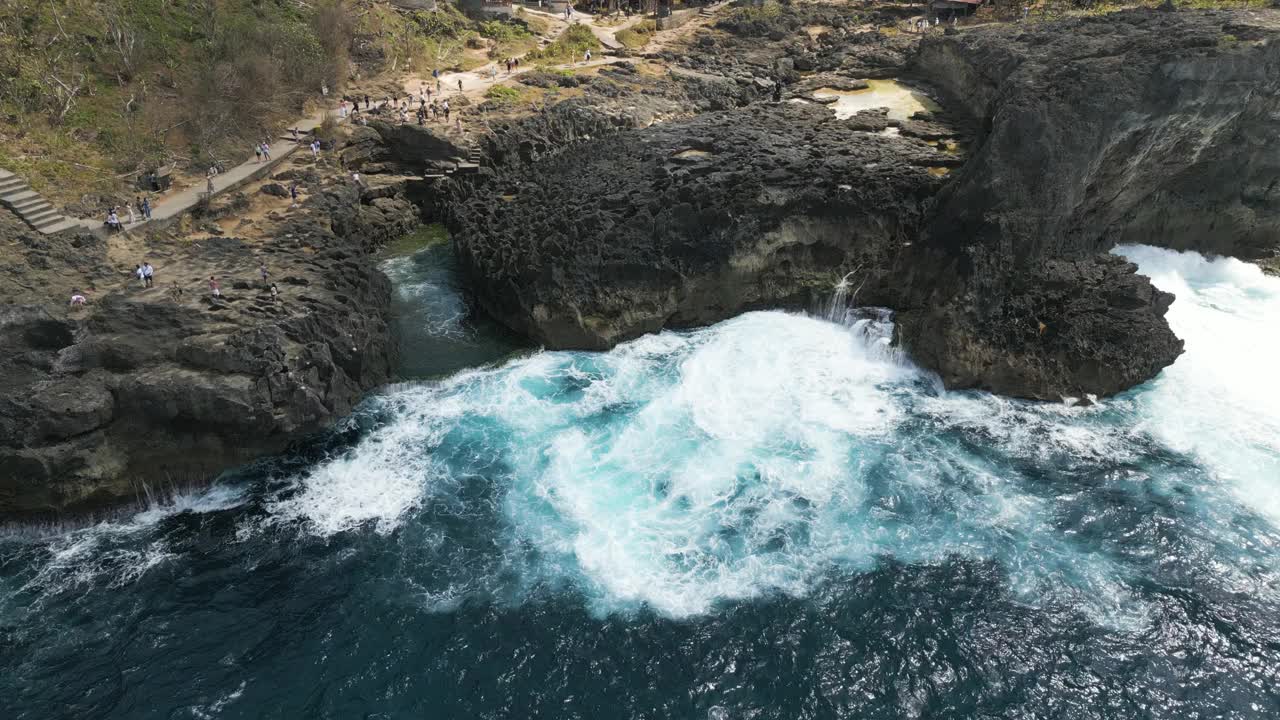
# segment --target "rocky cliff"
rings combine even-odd
[[[451,210],[457,250],[481,305],[503,323],[551,347],[602,348],[659,328],[708,324],[751,308],[808,305],[829,293],[842,273],[856,271],[865,302],[903,304],[901,286],[890,279],[911,272],[908,249],[940,180],[926,169],[954,160],[923,141],[868,132],[816,105],[780,104],[716,113],[577,143],[495,183],[492,188],[460,198]]]
[[[1171,12],[1142,10],[1040,25],[993,26],[926,37],[913,67],[980,128],[970,159],[943,191],[921,242],[937,251],[939,275],[952,290],[913,311],[902,325],[902,339],[919,361],[938,370],[949,385],[1038,397],[1116,392],[1151,377],[1180,354],[1181,346],[1161,318],[1172,298],[1151,288],[1128,264],[1104,253],[1118,243],[1141,243],[1251,258],[1272,255],[1280,237],[1280,12]]]
[[[89,510],[144,498],[146,489],[158,491],[204,482],[228,467],[269,452],[346,414],[367,390],[387,381],[394,368],[395,346],[388,327],[390,286],[371,260],[378,243],[408,230],[417,222],[417,208],[397,197],[364,198],[351,183],[312,180],[308,208],[277,223],[266,242],[197,232],[193,240],[153,235],[136,252],[156,265],[156,288],[144,289],[112,268],[111,257],[125,236],[106,239],[92,235],[39,236],[7,223],[0,230],[21,250],[0,281],[0,499],[0,517],[31,519],[68,511]],[[72,286],[91,297],[87,308],[66,308]],[[212,300],[206,284],[210,274],[220,277],[223,299]],[[281,295],[274,299],[258,274],[264,264]],[[56,291],[57,298],[32,304]]]
[[[1170,13],[1139,11],[1037,26],[1002,26],[930,35],[910,71],[939,90],[955,127],[973,127],[970,161],[946,182],[929,177],[924,167],[955,164],[916,140],[884,137],[866,115],[839,122],[821,108],[764,105],[621,132],[604,141],[572,142],[498,174],[490,192],[459,199],[452,210],[459,250],[481,303],[503,322],[553,347],[603,347],[657,328],[712,322],[752,307],[804,307],[848,275],[860,290],[857,300],[898,310],[898,339],[920,363],[937,370],[948,385],[1041,399],[1116,393],[1152,377],[1183,349],[1163,318],[1173,298],[1154,289],[1130,264],[1104,252],[1121,241],[1257,256],[1275,243],[1276,141],[1276,13]],[[866,40],[859,34],[828,32],[808,45],[823,57],[855,57]],[[902,124],[901,133],[936,137],[944,117]],[[831,70],[820,82],[856,78]],[[777,44],[792,57],[795,45]]]
[[[1043,24],[994,26],[925,38],[913,66],[985,129],[968,164],[943,194],[931,234],[955,244],[1005,245],[1020,258],[1107,249],[1119,243],[1139,243],[1254,258],[1271,255],[1280,237],[1280,16],[1276,11],[1240,12],[1140,10]]]

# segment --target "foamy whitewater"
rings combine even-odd
[[[231,575],[258,572],[258,551],[289,567],[288,550],[246,551],[250,547],[294,547],[324,572],[360,573],[377,566],[362,588],[420,613],[448,615],[472,607],[498,607],[522,617],[526,606],[579,602],[595,624],[641,616],[700,623],[742,602],[832,604],[828,588],[843,587],[892,573],[942,573],[936,593],[964,585],[976,571],[1010,604],[1152,645],[1147,636],[1175,637],[1167,599],[1183,592],[1274,606],[1280,499],[1280,332],[1280,282],[1241,262],[1143,247],[1117,250],[1177,298],[1167,319],[1186,344],[1186,354],[1151,383],[1090,407],[1022,402],[974,392],[950,392],[888,345],[892,324],[885,312],[832,310],[839,321],[782,312],[753,312],[706,329],[646,336],[605,353],[536,352],[503,364],[397,389],[368,401],[322,460],[272,466],[225,484],[177,508],[51,538],[6,540],[0,616],[10,628],[41,622],[38,613],[102,593],[124,594],[155,573],[174,573],[212,552],[166,524],[190,516],[234,557]],[[228,680],[220,693],[253,692]]]

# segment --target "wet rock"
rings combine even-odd
[[[1155,290],[1125,261],[1105,253],[1118,243],[1134,242],[1250,258],[1272,253],[1280,242],[1280,194],[1271,191],[1280,172],[1280,127],[1271,118],[1280,117],[1280,87],[1273,69],[1280,66],[1280,22],[1250,13],[1139,10],[1032,26],[993,26],[924,39],[915,69],[984,129],[972,151],[972,158],[944,189],[921,244],[937,255],[932,272],[936,289],[929,302],[903,313],[901,342],[951,384],[1043,399],[1114,393],[1150,378],[1177,357],[1183,347],[1163,319],[1172,297]],[[1220,38],[1234,27],[1270,42],[1224,43]],[[926,136],[939,134],[911,121],[902,130]]]

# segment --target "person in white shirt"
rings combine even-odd
[[[145,262],[142,268],[143,271],[144,287],[152,287],[153,285],[154,268],[149,262]]]

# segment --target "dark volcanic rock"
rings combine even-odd
[[[417,171],[435,171],[450,167],[467,156],[467,150],[457,145],[428,126],[422,126],[411,123],[401,123],[376,120],[370,122],[367,129],[376,132],[378,140],[370,143],[369,160],[391,160],[402,167]],[[459,104],[457,99],[451,99],[452,105],[456,108]]]
[[[940,195],[938,210],[922,242],[938,254],[939,286],[951,292],[907,313],[901,328],[903,343],[954,386],[973,386],[1037,398],[1115,392],[1147,379],[1176,358],[1182,347],[1162,318],[1170,298],[1153,290],[1122,261],[1102,253],[1119,243],[1141,243],[1253,258],[1274,254],[1280,236],[1280,42],[1280,15],[1273,13],[1222,13],[1135,11],[1034,26],[992,26],[924,40],[915,68],[983,127],[970,160]]]
[[[50,259],[50,274],[40,276],[28,260],[17,273],[0,273],[0,457],[0,518],[36,518],[132,501],[146,495],[142,487],[165,488],[205,482],[229,466],[274,451],[348,413],[365,391],[390,379],[397,351],[389,330],[390,282],[375,267],[372,251],[384,240],[402,234],[417,223],[418,209],[399,197],[380,197],[365,205],[354,185],[341,183],[314,189],[306,211],[281,222],[262,246],[231,237],[148,239],[148,256],[157,267],[157,288],[144,289],[112,272],[105,245],[93,236],[36,238],[0,221],[0,234],[39,243],[27,251]],[[213,270],[223,279],[224,300],[209,303],[205,282]],[[282,294],[273,300],[256,271],[265,262]],[[69,310],[65,304],[73,287],[90,295],[88,307]],[[13,303],[51,295],[44,307]],[[184,289],[181,298],[169,293],[174,286]]]
[[[514,198],[484,192],[457,203],[451,216],[457,250],[482,305],[500,321],[552,347],[603,348],[657,328],[706,324],[754,307],[804,306],[829,293],[842,274],[857,268],[863,277],[863,300],[875,303],[903,305],[903,294],[887,279],[904,272],[908,245],[939,182],[921,168],[937,153],[922,143],[859,133],[824,108],[786,104],[756,106],[614,135],[606,141],[580,142],[501,182],[519,188]]]
[[[953,238],[955,243],[1006,244],[1024,258],[1048,252],[1105,250],[1118,243],[1140,243],[1253,258],[1270,255],[1280,241],[1280,14],[1272,12],[1164,12],[1141,10],[1032,26],[989,26],[950,36],[925,38],[915,67],[987,128],[969,163],[946,193],[932,233]]]

